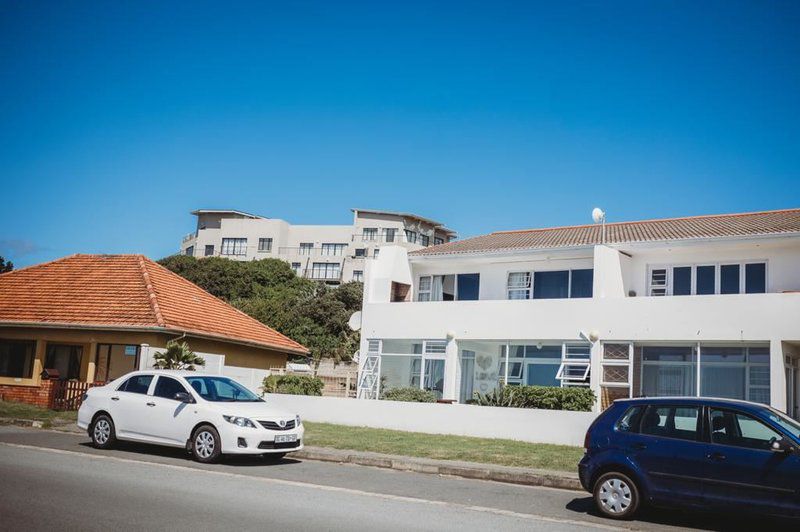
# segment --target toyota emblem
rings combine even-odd
[[[278,423],[281,428],[283,428],[285,427],[287,422],[284,420],[280,420]]]

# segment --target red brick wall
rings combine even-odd
[[[26,403],[45,408],[50,408],[52,403],[53,387],[55,381],[49,380],[42,380],[40,386],[0,385],[0,399],[6,401]]]

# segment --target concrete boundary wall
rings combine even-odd
[[[283,410],[300,414],[303,419],[312,422],[323,422],[353,426],[360,426],[427,433],[517,440],[526,442],[559,444],[581,446],[583,442],[586,431],[597,414],[589,412],[580,412],[477,406],[473,405],[417,403],[274,394],[268,394],[264,397],[270,405]]]

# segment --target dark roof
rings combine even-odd
[[[701,216],[640,221],[607,223],[605,244],[614,244],[735,237],[776,235],[800,233],[800,208],[773,211]],[[602,228],[600,224],[496,232],[425,248],[412,252],[412,256],[446,255],[519,250],[590,246],[602,243]]]

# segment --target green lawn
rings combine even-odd
[[[579,461],[583,454],[583,449],[579,447],[545,444],[534,444],[502,439],[490,439],[443,435],[437,435],[360,427],[354,427],[322,423],[304,422],[306,430],[305,443],[310,446],[315,446],[437,459],[458,460],[512,466],[575,472]]]
[[[75,422],[77,419],[77,412],[59,412],[22,403],[2,401],[0,401],[0,418],[11,418],[43,421],[45,426],[49,426],[54,422]]]

